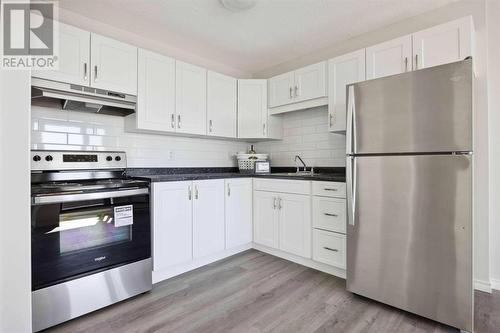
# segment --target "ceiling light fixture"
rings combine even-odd
[[[255,6],[257,2],[257,0],[219,0],[223,7],[231,11],[236,12],[247,10]]]

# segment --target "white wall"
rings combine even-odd
[[[8,71],[0,70],[0,332],[16,333],[21,332],[31,332],[31,290],[30,211],[30,179],[29,136],[30,107],[29,72],[25,71]]]
[[[282,115],[283,119],[283,140],[277,141],[269,141],[256,144],[257,152],[270,153],[272,166],[294,166],[294,156],[299,154],[308,166],[335,167],[345,167],[345,135],[330,133],[328,130],[328,111],[326,106],[306,110],[293,112]]]
[[[489,131],[490,141],[489,145],[490,161],[490,195],[489,199],[490,209],[490,216],[491,274],[492,286],[496,289],[500,289],[500,188],[500,45],[499,41],[500,31],[500,1],[488,1],[487,6],[488,46],[488,97],[489,119]]]
[[[164,135],[141,134],[126,132],[123,117],[68,111],[32,106],[32,130],[31,145],[32,149],[95,150],[122,150],[127,152],[128,167],[195,167],[199,166],[212,167],[231,167],[236,166],[235,154],[239,151],[246,151],[248,143],[236,141],[201,138],[188,138]]]
[[[474,145],[475,163],[474,175],[475,179],[474,198],[474,240],[475,244],[474,255],[474,273],[476,281],[476,286],[486,290],[490,288],[489,207],[488,195],[489,189],[488,116],[487,81],[487,70],[486,13],[486,0],[461,0],[431,12],[420,15],[353,38],[307,55],[254,74],[254,78],[266,78],[327,59],[366,47],[461,17],[473,15],[476,33],[476,52],[474,57],[476,78],[474,95],[475,129]],[[498,15],[494,18],[498,21]],[[498,62],[498,57],[494,60]]]

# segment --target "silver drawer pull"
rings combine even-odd
[[[326,250],[333,251],[334,252],[338,252],[339,250],[338,249],[334,249],[327,247],[322,247]]]
[[[323,214],[327,216],[338,217],[338,215],[336,214],[329,213],[325,213]]]
[[[325,191],[338,191],[338,189],[334,188],[324,188]]]

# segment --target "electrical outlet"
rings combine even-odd
[[[175,158],[175,152],[173,151],[169,151],[168,154],[168,159],[170,160],[174,160]]]

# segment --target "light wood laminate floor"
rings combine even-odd
[[[239,332],[384,332],[457,332],[451,328],[350,293],[345,290],[345,280],[254,250],[250,250],[240,254],[157,284],[152,291],[49,329],[50,332],[92,333],[109,332]],[[500,293],[489,294],[476,292],[476,332],[500,332]]]

